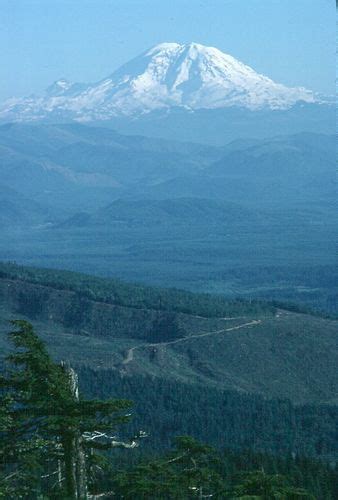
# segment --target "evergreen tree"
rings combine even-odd
[[[156,343],[167,342],[176,340],[185,336],[185,332],[179,323],[176,313],[166,312],[159,312],[156,318],[153,323],[151,331],[147,334],[147,339],[149,342]]]
[[[276,474],[274,475],[269,475],[262,471],[255,471],[257,472],[246,473],[234,488],[232,492],[229,492],[229,498],[247,499],[274,500],[296,500],[300,499],[307,500],[315,500],[315,497],[311,494],[303,489],[290,486],[287,480],[284,476]]]
[[[118,441],[112,433],[120,423],[126,422],[129,418],[124,412],[130,407],[130,402],[122,400],[86,400],[79,397],[75,372],[63,364],[56,364],[50,357],[43,343],[34,332],[32,326],[24,321],[14,321],[15,330],[10,333],[10,337],[15,347],[15,352],[7,358],[11,366],[5,375],[0,377],[1,397],[1,446],[0,450],[3,490],[15,489],[22,495],[30,495],[37,498],[43,491],[49,490],[49,498],[86,499],[89,481],[88,475],[91,471],[90,464],[95,462],[94,450],[106,450],[115,447],[127,447],[132,448],[138,444],[136,440],[129,443]],[[23,484],[25,491],[21,491]]]
[[[336,489],[337,470],[319,462],[297,457],[280,458],[247,452],[230,452],[220,453],[190,437],[177,437],[174,451],[159,458],[116,473],[112,468],[112,457],[101,452],[117,447],[134,448],[142,434],[130,442],[118,440],[114,434],[115,429],[129,418],[125,413],[131,404],[123,400],[87,400],[78,395],[77,375],[68,365],[55,363],[50,357],[43,343],[34,332],[32,326],[24,321],[14,321],[15,330],[9,334],[15,348],[0,379],[0,499],[48,499],[83,500],[97,496],[130,499],[165,499],[222,498],[303,500],[327,500],[337,498]],[[147,411],[153,414],[155,406],[151,406],[147,401]],[[161,394],[156,391],[156,409]],[[180,404],[187,395],[184,391]],[[314,496],[301,488],[307,488]],[[164,395],[169,393],[166,385]]]
[[[215,466],[216,458],[214,450],[208,446],[202,444],[188,436],[177,437],[175,450],[168,455],[146,464],[140,465],[130,471],[123,471],[115,478],[114,489],[118,498],[133,499],[157,499],[161,498],[171,499],[220,498],[225,488],[224,483]]]
[[[153,500],[160,499],[176,500],[209,498],[218,499],[297,500],[315,500],[316,497],[304,489],[290,484],[289,478],[279,474],[267,474],[262,470],[257,470],[238,473],[236,469],[238,458],[235,454],[228,456],[228,461],[215,450],[188,436],[184,436],[176,438],[176,446],[173,452],[150,462],[145,462],[127,471],[125,470],[116,475],[113,485],[113,489],[117,498]],[[262,457],[257,457],[257,467],[262,465]],[[335,497],[329,496],[320,498],[330,499]]]

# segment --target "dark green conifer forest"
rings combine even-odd
[[[216,448],[200,442],[194,437],[176,436],[170,449],[163,444],[156,451],[143,444],[151,437],[142,429],[129,435],[132,403],[124,399],[86,399],[79,392],[76,372],[67,364],[54,362],[30,323],[22,320],[12,321],[13,330],[9,334],[13,349],[6,361],[0,380],[1,397],[0,416],[0,498],[52,499],[124,498],[129,499],[183,499],[196,498],[319,499],[328,500],[337,498],[337,471],[335,465],[289,452],[267,454],[251,450]],[[83,384],[88,374],[79,374]],[[149,413],[157,410],[149,407]],[[194,421],[194,413],[189,416]]]

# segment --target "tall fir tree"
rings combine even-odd
[[[37,498],[45,491],[49,492],[49,498],[84,499],[88,496],[90,465],[94,460],[96,450],[106,450],[116,447],[132,448],[138,444],[136,439],[130,442],[119,441],[114,434],[118,425],[129,420],[126,410],[130,408],[131,402],[123,400],[83,400],[78,393],[76,373],[64,364],[57,364],[50,357],[45,346],[35,333],[28,321],[12,321],[16,328],[9,335],[16,349],[7,359],[9,365],[5,374],[0,377],[1,399],[1,443],[0,452],[3,489],[16,491],[18,495],[30,495]]]

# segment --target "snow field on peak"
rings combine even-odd
[[[232,57],[213,47],[208,47],[195,43],[183,44],[164,42],[152,48],[119,68],[108,77],[94,84],[73,84],[64,79],[58,80],[48,88],[44,96],[8,100],[0,109],[0,118],[21,121],[59,116],[82,121],[103,120],[122,115],[129,116],[137,116],[159,109],[167,109],[173,106],[181,106],[191,110],[221,108],[233,106],[243,107],[251,110],[262,109],[287,109],[300,101],[311,103],[316,102],[314,94],[310,91],[303,88],[290,88],[275,82]]]

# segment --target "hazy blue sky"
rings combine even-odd
[[[0,45],[2,49],[1,59],[0,100],[13,95],[24,95],[41,91],[56,79],[64,76],[72,81],[96,81],[108,75],[120,65],[150,47],[163,41],[187,42],[192,41],[217,47],[282,83],[290,85],[302,85],[323,93],[333,93],[335,73],[335,0],[0,0]]]

